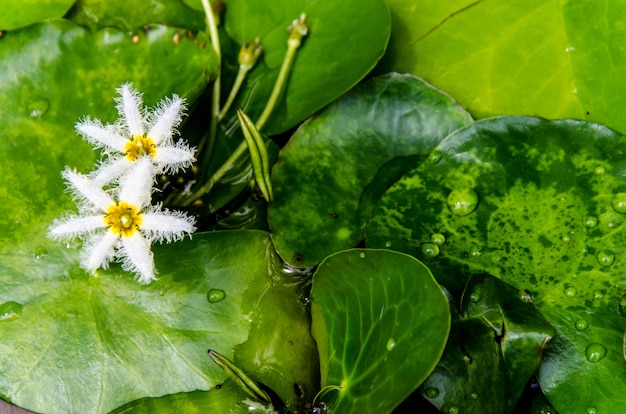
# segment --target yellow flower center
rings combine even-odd
[[[144,155],[149,155],[154,158],[156,155],[156,146],[151,138],[144,135],[135,135],[132,140],[125,144],[125,149],[126,157],[131,161],[135,161],[140,157]]]
[[[127,237],[131,236],[138,229],[142,222],[142,216],[138,209],[132,205],[122,201],[117,204],[111,205],[107,210],[104,220],[113,232],[119,235]]]

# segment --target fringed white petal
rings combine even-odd
[[[104,186],[113,182],[122,176],[128,173],[131,168],[134,164],[124,156],[119,156],[117,157],[112,157],[101,163],[96,170],[95,170],[89,174],[95,184],[99,186]]]
[[[92,216],[84,216],[70,215],[63,219],[55,220],[49,228],[48,236],[53,239],[62,240],[68,240],[79,237],[83,237],[107,226],[102,215]]]
[[[120,152],[124,152],[126,143],[128,142],[128,138],[120,135],[117,129],[111,125],[104,125],[98,120],[92,120],[89,118],[85,118],[82,122],[78,122],[75,126],[76,130],[82,135],[85,140],[92,144],[96,148],[102,148],[111,149]]]
[[[165,241],[168,243],[180,240],[187,234],[189,235],[195,231],[195,218],[178,211],[173,211],[165,210],[161,212],[157,211],[143,214],[142,219],[141,231],[151,240],[160,242]]]
[[[126,175],[120,178],[120,189],[118,197],[119,201],[124,201],[142,209],[151,204],[151,196],[152,186],[156,172],[150,156],[143,156],[134,162],[134,166],[129,171]]]
[[[137,274],[139,283],[146,284],[156,279],[155,274],[155,270],[153,258],[153,254],[150,249],[150,241],[146,239],[139,233],[136,233],[129,237],[122,237],[120,256],[124,270]]]
[[[92,272],[101,267],[105,270],[107,268],[109,263],[113,258],[115,254],[115,247],[119,240],[119,236],[110,231],[107,231],[102,234],[94,237],[89,240],[85,248],[84,253],[83,267],[87,270]]]
[[[67,181],[76,198],[80,201],[85,200],[101,211],[106,211],[109,206],[115,203],[111,197],[89,178],[75,171],[66,168],[63,172],[62,175]]]
[[[175,94],[170,99],[166,98],[162,100],[151,114],[149,118],[150,128],[148,135],[157,146],[161,144],[170,144],[172,141],[172,135],[176,132],[176,128],[182,120],[182,116],[185,110],[184,100]]]
[[[157,165],[158,171],[170,174],[174,174],[178,172],[179,169],[183,169],[189,167],[196,160],[194,155],[195,151],[195,148],[191,148],[187,145],[179,141],[175,146],[169,146],[159,147],[153,161]]]
[[[145,120],[142,97],[142,94],[133,88],[131,83],[126,83],[116,90],[122,95],[116,100],[118,104],[117,107],[118,111],[128,128],[131,136],[138,135],[142,135],[145,133],[144,124],[144,118]]]

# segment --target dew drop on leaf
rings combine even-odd
[[[575,297],[577,293],[576,289],[573,287],[567,287],[565,290],[565,296],[570,297]]]
[[[429,154],[428,159],[431,164],[437,164],[442,158],[442,154],[440,151],[434,150],[436,151],[433,151]]]
[[[446,239],[444,235],[440,233],[435,233],[431,235],[431,241],[435,244],[440,245],[444,244]]]
[[[477,193],[472,189],[460,189],[454,190],[448,195],[447,202],[448,207],[453,214],[460,216],[464,216],[473,212],[477,207],[479,201]]]
[[[360,252],[359,255],[360,258],[363,259],[366,257],[366,256],[365,252]]]
[[[440,251],[439,246],[433,243],[427,242],[428,243],[423,243],[421,249],[423,254],[428,257],[437,257]]]
[[[596,256],[598,263],[602,266],[610,266],[614,263],[615,259],[615,256],[612,251],[608,250],[605,249],[598,252]]]
[[[455,406],[451,406],[448,410],[448,414],[458,414],[459,412],[459,408]]]
[[[626,214],[626,193],[621,192],[614,195],[612,202],[613,209],[618,213],[622,214]]]
[[[210,289],[207,293],[207,299],[209,303],[215,303],[219,302],[225,298],[225,293],[223,290],[217,289]]]
[[[575,329],[579,331],[583,331],[583,330],[587,329],[588,325],[588,321],[584,319],[580,319],[575,322]]]
[[[594,216],[590,215],[584,218],[584,225],[588,228],[595,228],[598,224],[598,218]]]
[[[48,100],[42,99],[40,100],[36,100],[29,103],[27,107],[27,112],[29,117],[34,118],[41,118],[48,110],[50,105]]]
[[[427,398],[436,398],[439,394],[439,389],[435,387],[429,387],[425,390],[425,394]]]
[[[22,313],[22,305],[13,301],[9,301],[4,303],[0,304],[0,322],[11,321],[20,318]]]
[[[387,341],[386,348],[388,351],[392,351],[396,346],[396,343],[394,338],[391,338]]]
[[[585,352],[587,360],[592,363],[596,363],[602,360],[606,356],[607,350],[602,344],[596,343],[592,343],[587,346]]]
[[[597,409],[594,407],[588,407],[586,413],[589,414],[597,414]]]

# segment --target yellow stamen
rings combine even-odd
[[[141,156],[145,155],[149,155],[154,158],[156,155],[156,146],[151,138],[144,135],[135,135],[132,140],[125,144],[125,149],[126,157],[131,161],[135,161]]]
[[[113,232],[119,235],[127,237],[131,236],[138,229],[142,222],[142,216],[138,209],[132,205],[122,201],[117,204],[111,205],[107,210],[104,220]]]

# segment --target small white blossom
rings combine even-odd
[[[149,157],[155,166],[155,174],[164,173],[174,174],[181,168],[189,167],[195,160],[194,155],[195,149],[180,141],[174,143],[173,135],[178,133],[177,128],[181,121],[185,108],[184,100],[174,94],[171,99],[165,98],[151,112],[143,106],[142,95],[127,82],[117,89],[121,96],[116,99],[118,112],[120,117],[114,125],[104,125],[97,119],[86,118],[76,124],[76,128],[83,138],[98,148],[103,148],[108,157],[91,175],[96,185],[103,186],[116,180],[128,172],[140,158]]]
[[[181,212],[162,210],[160,205],[151,206],[151,194],[155,168],[149,157],[141,157],[136,162],[133,168],[121,178],[116,191],[105,191],[90,178],[68,168],[62,174],[74,196],[79,209],[79,214],[71,213],[53,223],[49,230],[49,236],[54,239],[67,240],[78,238],[84,241],[83,259],[81,265],[87,270],[93,272],[101,267],[106,269],[110,261],[116,258],[125,270],[136,273],[139,283],[145,284],[156,279],[154,263],[151,245],[152,241],[168,242],[182,239],[185,234],[190,234],[195,230],[194,219]]]

